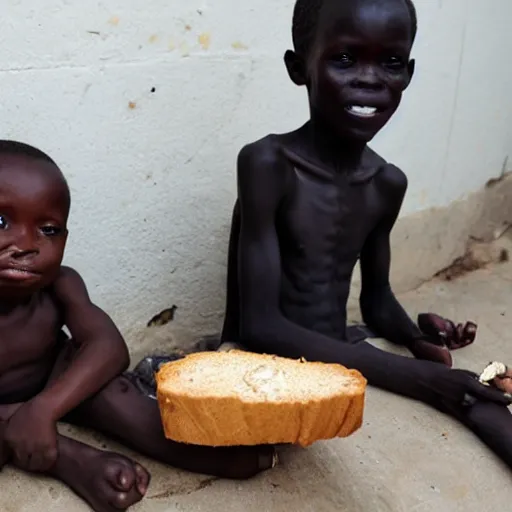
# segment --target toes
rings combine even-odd
[[[127,492],[120,492],[111,497],[109,501],[109,505],[115,509],[120,510],[125,510],[141,500],[143,496],[139,493],[135,487]]]
[[[122,459],[118,459],[113,463],[106,466],[105,473],[106,479],[115,490],[122,492],[127,492],[131,490],[135,483],[135,474],[131,467],[131,465]]]
[[[143,467],[138,464],[134,464],[135,471],[136,475],[136,485],[137,489],[141,496],[145,495],[149,486],[150,480],[151,478],[149,473]]]
[[[149,480],[149,476],[145,470],[140,466],[124,458],[119,457],[106,468],[105,477],[113,492],[108,501],[110,506],[119,510],[125,510],[141,500],[146,491]],[[144,490],[144,481],[146,483]],[[139,485],[139,478],[141,483]]]
[[[141,500],[141,496],[136,494],[134,491],[118,493],[115,497],[110,500],[109,504],[115,509],[124,511],[130,507],[134,504]]]
[[[119,493],[114,497],[109,500],[109,504],[116,509],[122,510],[126,510],[129,506],[128,501],[128,497],[127,493],[123,492]]]

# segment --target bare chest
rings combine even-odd
[[[48,296],[42,296],[32,303],[8,316],[0,317],[0,379],[10,371],[36,362],[48,357],[54,348],[61,325],[58,309],[52,299]]]
[[[300,266],[302,272],[331,275],[338,273],[341,279],[346,279],[350,275],[368,236],[378,221],[381,210],[377,196],[371,184],[351,184],[346,175],[338,175],[328,178],[308,173],[295,169],[293,182],[283,205],[278,226],[282,252],[286,254],[287,264]]]

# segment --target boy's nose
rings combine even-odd
[[[361,68],[351,84],[355,87],[374,90],[379,90],[383,88],[383,85],[377,73],[372,66],[366,66]]]
[[[35,255],[39,254],[39,250],[35,247],[31,248],[22,248],[15,246],[14,248],[13,246],[12,257],[15,259],[21,259]]]
[[[11,246],[12,252],[12,256],[15,258],[21,258],[25,256],[39,253],[36,236],[29,230],[18,231],[17,235],[13,241]]]

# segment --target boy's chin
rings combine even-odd
[[[380,130],[376,131],[372,131],[357,129],[352,129],[350,130],[343,130],[339,132],[339,138],[347,142],[353,143],[357,145],[367,144],[373,140]]]
[[[11,302],[24,301],[28,299],[34,295],[41,287],[34,283],[6,283],[2,282],[4,283],[0,283],[0,301],[6,301]]]
[[[351,141],[357,144],[366,144],[372,141],[385,127],[389,122],[394,112],[387,112],[379,115],[378,119],[367,120],[361,119],[357,120],[351,119],[347,119],[346,122],[341,123],[336,126],[332,126],[340,138],[346,141]]]

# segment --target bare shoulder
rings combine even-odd
[[[408,180],[406,175],[403,171],[393,164],[388,162],[382,157],[368,147],[366,159],[372,167],[379,169],[374,178],[375,183],[382,192],[386,194],[390,194],[394,197],[402,199],[406,192],[408,185]]]
[[[58,300],[62,302],[71,302],[75,303],[80,302],[90,302],[85,282],[77,271],[70,267],[65,266],[61,266],[60,272],[52,286],[52,290]]]
[[[406,174],[400,169],[394,165],[388,163],[383,166],[382,170],[379,174],[378,178],[389,193],[393,193],[393,196],[402,198],[405,194],[408,186],[408,180]]]
[[[243,147],[238,155],[237,172],[239,198],[242,203],[250,198],[259,203],[269,206],[278,202],[284,191],[287,179],[287,161],[283,152],[282,136],[276,135],[269,135]]]
[[[282,149],[283,145],[281,139],[282,136],[276,135],[267,135],[267,136],[244,146],[239,153],[238,158],[238,172],[239,178],[245,175],[256,173],[261,177],[274,175],[275,173],[279,174],[286,162]]]

